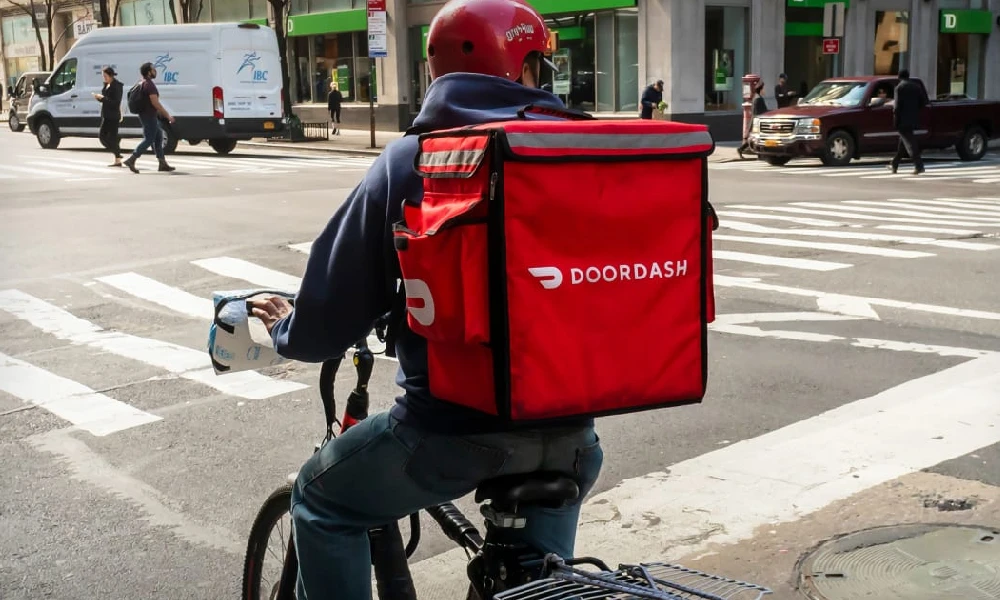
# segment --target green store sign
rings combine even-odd
[[[991,33],[993,26],[993,15],[991,11],[985,10],[940,10],[940,33],[946,33],[987,34]]]

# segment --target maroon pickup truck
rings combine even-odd
[[[896,151],[898,137],[893,122],[893,97],[898,78],[865,76],[827,79],[821,82],[794,106],[768,112],[753,119],[749,139],[750,146],[762,159],[775,166],[785,165],[793,158],[820,158],[825,165],[842,166],[864,155]],[[921,126],[915,133],[921,149],[944,149],[954,145],[961,160],[974,161],[985,156],[990,138],[1000,137],[1000,101],[981,101],[959,98],[955,99],[931,100],[921,113]],[[926,90],[921,80],[913,78],[926,96]]]

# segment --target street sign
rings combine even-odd
[[[823,39],[823,53],[826,55],[835,55],[840,53],[840,38],[832,38],[830,39]]]
[[[386,58],[388,53],[387,50],[387,29],[386,0],[367,0],[367,17],[368,51],[369,58]]]
[[[846,10],[846,4],[842,2],[832,2],[824,5],[824,23],[823,36],[828,38],[831,37],[844,37]]]

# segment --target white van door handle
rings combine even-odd
[[[71,98],[76,98],[79,96],[76,94],[74,94],[69,97]]]
[[[267,99],[267,96],[261,95],[263,96],[258,96],[258,99]]]

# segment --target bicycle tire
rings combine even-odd
[[[271,531],[277,522],[290,511],[292,490],[292,483],[286,483],[271,493],[260,508],[251,528],[246,551],[242,586],[242,600],[262,600],[260,593],[261,581],[260,567],[266,554]],[[282,576],[282,588],[277,597],[282,599],[295,600],[295,579]],[[289,544],[293,540],[290,531]],[[294,545],[290,548],[294,554]],[[295,568],[297,572],[297,560]],[[287,563],[283,569],[288,567]]]

